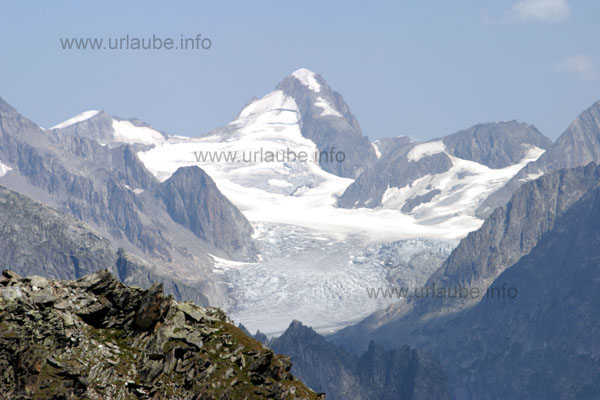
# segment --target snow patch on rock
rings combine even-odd
[[[446,150],[444,143],[441,141],[436,141],[415,145],[410,151],[407,156],[409,161],[417,161],[424,157],[440,153]]]
[[[51,129],[61,129],[74,124],[80,122],[84,121],[93,117],[99,113],[99,111],[95,110],[90,110],[81,113],[50,128]]]
[[[311,90],[318,93],[321,89],[320,85],[316,79],[315,73],[305,68],[301,68],[293,72],[291,75],[300,81],[304,85],[308,87]]]

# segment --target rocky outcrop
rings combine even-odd
[[[310,328],[295,320],[282,335],[269,343],[272,348],[279,353],[291,356],[293,364],[292,372],[315,390],[326,392],[329,399],[350,400],[368,399],[380,400],[407,399],[449,399],[447,380],[439,364],[426,354],[406,346],[402,346],[392,350],[386,350],[372,342],[364,353],[359,356],[349,353],[331,343]]]
[[[0,282],[0,398],[34,398],[192,399],[246,399],[250,398],[297,399],[315,399],[320,398],[291,375],[289,358],[277,355],[237,329],[220,309],[196,307],[193,303],[178,303],[163,295],[160,284],[146,290],[126,287],[107,271],[101,271],[76,281],[55,281],[37,276],[23,278],[11,271],[3,271]]]

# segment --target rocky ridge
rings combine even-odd
[[[450,398],[448,390],[448,381],[438,362],[425,353],[405,345],[389,350],[371,341],[367,350],[359,356],[347,352],[330,342],[313,330],[294,320],[285,332],[279,337],[272,340],[269,344],[276,352],[291,356],[293,364],[292,373],[317,390],[326,392],[329,399],[348,400],[374,399],[381,400],[404,400],[433,399],[445,400]]]
[[[50,280],[39,276],[22,277],[6,269],[0,279],[0,398],[38,399],[45,398],[75,399],[79,398],[102,399],[256,399],[261,398],[284,399],[315,399],[324,397],[308,389],[290,374],[291,364],[289,358],[277,355],[236,328],[220,309],[200,307],[188,302],[178,302],[163,294],[162,285],[157,283],[147,290],[125,286],[105,269],[75,281]]]

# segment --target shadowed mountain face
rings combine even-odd
[[[466,287],[476,287],[483,291],[504,271],[529,252],[537,245],[543,234],[552,229],[557,219],[562,215],[587,192],[600,184],[600,168],[593,164],[586,167],[563,170],[542,177],[520,188],[506,206],[496,209],[478,230],[469,234],[451,254],[441,267],[430,278],[427,283],[447,287],[460,285]]]
[[[103,238],[83,223],[41,204],[0,186],[0,255],[1,270],[9,268],[23,275],[39,275],[62,279],[70,279],[77,278],[101,268],[114,265],[116,258],[109,241]]]
[[[389,348],[404,343],[423,349],[439,359],[450,380],[453,396],[459,399],[518,398],[544,399],[549,398],[595,398],[599,390],[597,377],[600,373],[598,329],[600,280],[600,229],[596,221],[600,220],[600,167],[592,164],[585,167],[552,172],[522,186],[506,206],[498,209],[489,217],[481,228],[463,240],[439,270],[431,277],[426,286],[467,287],[479,286],[482,290],[491,289],[475,301],[443,298],[410,299],[373,315],[355,327],[346,329],[333,336],[334,341],[354,349],[365,348],[371,338]],[[499,295],[501,287],[514,289],[512,297]]]
[[[50,205],[88,223],[110,240],[112,244],[140,257],[159,274],[173,274],[199,288],[217,304],[227,304],[225,289],[219,286],[210,275],[213,263],[209,253],[228,258],[246,260],[254,258],[254,250],[248,221],[218,190],[214,184],[210,185],[200,171],[186,180],[191,192],[187,194],[179,184],[179,192],[186,200],[186,207],[200,207],[195,213],[190,210],[189,221],[175,221],[166,206],[178,198],[155,201],[163,196],[165,187],[144,168],[131,145],[107,146],[96,141],[96,134],[89,138],[89,128],[84,121],[62,128],[71,130],[68,135],[60,130],[45,131],[19,114],[5,102],[0,101],[0,161],[11,169],[0,177],[0,184]],[[103,121],[106,116],[102,114],[92,117]],[[133,123],[127,121],[130,130],[121,131],[129,134]]]
[[[600,163],[600,100],[580,114],[566,130],[538,160],[529,164],[524,168],[504,186],[491,196],[480,206],[478,213],[482,216],[487,216],[497,207],[506,203],[517,189],[525,182],[550,171],[566,168],[573,168],[586,165],[591,162]]]
[[[338,206],[345,208],[367,207],[374,208],[381,206],[388,189],[411,187],[419,179],[444,173],[450,170],[454,164],[450,156],[477,163],[492,169],[501,169],[517,164],[527,157],[530,148],[547,149],[552,142],[532,126],[514,121],[493,123],[480,124],[463,131],[423,144],[414,143],[407,145],[396,146],[392,151],[382,154],[381,158],[373,165],[368,167],[346,190],[338,201]],[[421,156],[415,157],[414,153],[419,147],[430,146],[432,150],[425,150]],[[458,176],[457,189],[461,184],[460,180],[465,178]],[[431,199],[436,195],[431,194]]]
[[[518,294],[514,299],[506,298],[500,299],[486,298],[473,308],[462,312],[447,322],[439,321],[424,325],[415,332],[423,341],[422,345],[441,359],[444,366],[461,365],[449,372],[458,398],[532,398],[539,399],[562,398],[567,399],[596,398],[600,390],[600,340],[598,334],[600,328],[600,230],[596,221],[600,220],[600,189],[596,187],[587,193],[556,221],[553,229],[544,234],[535,248],[497,278],[493,286],[504,285],[518,289]],[[426,343],[426,337],[441,329],[444,333],[436,343]]]
[[[218,247],[223,245],[249,258],[256,254],[256,250],[249,239],[253,232],[253,228],[240,211],[226,198],[219,191],[214,182],[203,170],[195,166],[179,168],[169,179],[160,184],[158,192],[166,207],[167,211],[173,220],[187,228],[204,241]]]
[[[365,353],[358,357],[349,353],[329,342],[310,328],[295,320],[282,335],[269,343],[274,351],[291,357],[293,365],[292,372],[315,390],[326,392],[328,399],[338,400],[367,399],[449,399],[447,388],[447,380],[438,363],[425,354],[405,346],[392,350],[386,350],[372,342]]]

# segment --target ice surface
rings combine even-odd
[[[428,240],[412,240],[389,243],[367,243],[359,236],[350,236],[344,241],[329,233],[291,225],[269,224],[256,224],[257,240],[263,259],[260,263],[233,263],[217,258],[216,271],[230,284],[231,296],[236,302],[229,312],[234,321],[242,323],[252,331],[258,329],[270,336],[281,334],[293,319],[298,319],[322,333],[331,332],[358,321],[375,311],[386,306],[399,298],[370,298],[366,289],[396,287],[415,287],[423,285],[430,274],[439,267],[454,246],[454,242]]]

